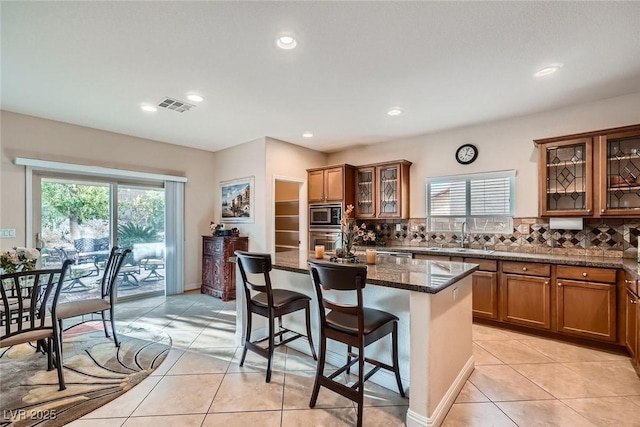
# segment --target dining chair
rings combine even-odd
[[[320,321],[320,342],[319,357],[313,389],[309,406],[313,408],[316,404],[320,387],[325,387],[357,403],[357,426],[361,427],[363,419],[364,383],[381,368],[394,372],[400,395],[405,397],[399,370],[398,355],[398,318],[394,315],[383,311],[365,307],[362,292],[365,286],[367,274],[367,267],[308,261],[311,276],[318,300]],[[324,373],[328,339],[347,344],[347,363],[329,375]],[[365,347],[390,334],[392,342],[392,365],[365,357]],[[357,363],[358,368],[357,381],[351,386],[340,382],[335,379],[344,372],[349,373],[352,366]],[[354,304],[337,303],[338,293],[341,297],[347,293],[355,293]],[[365,362],[375,366],[368,372],[364,374]],[[357,354],[352,353],[353,348],[357,349]]]
[[[55,363],[58,375],[59,391],[66,388],[64,380],[61,353],[61,345],[56,324],[47,314],[51,309],[52,317],[56,310],[60,293],[71,262],[67,260],[58,268],[23,271],[0,275],[0,292],[2,296],[2,305],[0,309],[0,348],[9,347],[20,344],[34,342],[38,343],[36,349],[46,351],[47,355],[48,370],[52,370]]]
[[[268,360],[266,378],[268,384],[271,378],[271,366],[275,347],[286,344],[294,340],[306,336],[282,326],[282,316],[304,309],[305,313],[307,336],[313,359],[318,360],[313,344],[310,325],[310,297],[294,291],[282,289],[273,289],[270,277],[272,267],[271,254],[252,253],[243,251],[235,251],[244,286],[247,314],[246,334],[240,366],[243,366],[248,349]],[[252,313],[268,318],[268,336],[251,342],[252,322]],[[248,273],[260,280],[265,284],[258,284],[249,280]],[[264,341],[268,341],[268,348],[257,345]],[[276,317],[278,321],[278,330],[276,333],[274,324]],[[287,332],[291,334],[288,338],[282,339]],[[251,291],[257,291],[256,295],[251,295]],[[279,342],[275,342],[275,338],[279,338]]]
[[[119,273],[125,258],[131,252],[131,248],[122,250],[116,246],[112,248],[104,269],[104,273],[101,280],[101,293],[100,297],[88,298],[66,302],[59,304],[55,313],[54,319],[59,326],[60,342],[63,340],[63,321],[73,317],[91,314],[100,314],[102,319],[105,335],[108,339],[109,336],[105,312],[109,310],[109,317],[115,345],[118,348],[120,344],[116,334],[114,310],[115,302],[115,294],[113,291],[118,279]]]

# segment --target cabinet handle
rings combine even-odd
[[[633,304],[637,304],[637,301],[633,300],[631,300],[629,301]]]
[[[582,275],[583,277],[587,277],[587,272],[583,272]]]
[[[561,281],[560,283],[559,281],[557,284],[558,287],[561,287],[562,285]]]
[[[605,213],[605,209],[601,209],[601,213]]]
[[[549,283],[550,282],[546,281],[545,280],[544,285],[548,285]]]
[[[522,267],[523,272],[524,271],[527,271],[527,267]]]
[[[587,209],[587,213],[591,213],[592,211],[592,209]]]

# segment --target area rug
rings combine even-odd
[[[166,333],[148,326],[116,325],[122,345],[117,349],[111,338],[106,338],[101,323],[92,321],[75,326],[64,333],[63,356],[64,375],[67,389],[59,392],[56,370],[47,371],[47,358],[28,344],[24,344],[5,349],[0,354],[0,407],[2,411],[1,426],[41,426],[52,427],[61,426],[81,417],[121,395],[142,381],[162,363],[171,348],[171,339]]]

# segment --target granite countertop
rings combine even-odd
[[[631,274],[636,280],[640,280],[640,265],[635,259],[616,257],[608,257],[588,256],[541,254],[493,251],[491,250],[487,251],[480,249],[444,248],[429,247],[380,247],[379,250],[386,252],[395,252],[453,257],[488,259],[507,261],[513,261],[547,263],[559,265],[565,265],[622,269]],[[284,261],[285,266],[291,266],[294,260]],[[276,258],[278,262],[279,253]],[[364,259],[364,255],[360,257]],[[377,257],[380,259],[384,257]]]
[[[529,253],[505,252],[479,249],[423,247],[381,247],[382,251],[449,256],[454,257],[471,258],[490,259],[508,261],[534,262],[567,265],[607,268],[620,268],[632,274],[636,279],[640,279],[640,265],[635,259],[616,257],[583,256],[573,255],[535,254]]]
[[[477,270],[479,265],[469,263],[442,261],[433,261],[405,258],[400,258],[385,256],[378,256],[375,265],[359,264],[367,266],[367,283],[375,285],[427,293],[436,293],[448,287]],[[273,265],[274,269],[296,272],[305,274],[309,274],[306,258],[301,260],[297,252],[282,252],[276,254],[275,261]],[[327,254],[321,262],[330,262]],[[313,261],[321,261],[315,259],[311,253],[309,259]],[[364,261],[364,254],[360,258]]]

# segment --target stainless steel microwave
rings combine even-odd
[[[309,220],[310,228],[339,228],[342,215],[342,206],[339,204],[318,204],[309,206]]]

